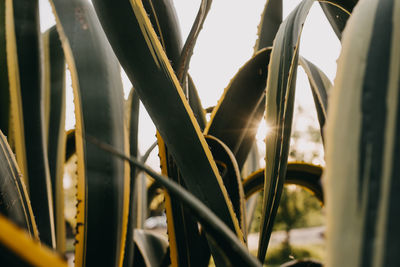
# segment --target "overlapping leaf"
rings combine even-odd
[[[210,121],[208,123],[203,133],[212,135],[224,142],[235,155],[239,168],[242,167],[254,142],[254,138],[265,109],[265,87],[268,73],[267,69],[269,62],[271,49],[266,48],[258,52],[241,68],[225,90],[217,105],[213,110]]]
[[[317,197],[319,201],[324,202],[323,197],[323,192],[321,180],[322,171],[322,167],[310,164],[304,163],[288,163],[286,175],[285,180],[285,184],[293,184],[305,187],[314,193],[315,197]],[[247,198],[260,191],[264,189],[264,169],[260,169],[249,175],[243,182],[244,193]]]
[[[8,144],[4,135],[0,131],[0,213],[18,226],[26,230],[31,237],[37,240],[39,239],[38,232],[29,197],[23,181],[14,156]]]
[[[312,5],[313,0],[305,0],[298,5],[281,25],[275,39],[268,71],[269,73],[266,91],[266,124],[274,127],[266,140],[266,162],[262,219],[259,243],[258,256],[259,260],[263,263],[265,256],[273,223],[277,210],[284,183],[289,149],[291,129],[293,114],[296,75],[297,71],[300,38],[302,29],[308,12]]]
[[[109,143],[121,150],[128,152],[129,148],[126,141],[124,121],[124,107],[122,86],[118,62],[97,19],[92,6],[86,1],[81,0],[67,1],[55,0],[51,1],[56,18],[58,31],[60,35],[67,63],[71,72],[74,95],[76,126],[75,134],[78,163],[78,171],[77,242],[75,246],[75,266],[121,266],[123,258],[129,207],[129,166],[122,161],[111,156],[84,140],[85,136],[90,135]]]
[[[11,98],[11,116],[12,128],[9,132],[16,155],[17,161],[27,185],[41,240],[48,245],[54,247],[55,243],[53,208],[51,184],[47,159],[47,148],[45,144],[45,137],[43,121],[43,109],[42,78],[41,35],[39,27],[38,1],[19,2],[21,1],[5,1],[6,42],[7,60],[1,64],[7,64],[10,94]]]
[[[146,14],[141,1],[134,1],[120,0],[118,1],[93,1],[100,19],[110,41],[121,63],[160,133],[174,158],[181,172],[185,183],[189,190],[208,206],[242,239],[242,235],[237,219],[217,168],[197,122],[188,104],[178,81]]]
[[[56,247],[61,254],[65,251],[65,233],[64,204],[63,177],[64,172],[65,152],[66,141],[65,126],[65,60],[59,36],[54,25],[43,35],[44,67],[44,78],[45,106],[45,129],[48,158],[52,189],[53,197],[52,195],[55,219]]]
[[[14,224],[2,215],[0,213],[0,257],[2,266],[46,267],[50,266],[57,267],[68,267],[67,263],[64,259],[49,248],[42,245],[28,236],[26,232],[19,228]]]
[[[173,195],[185,205],[199,221],[207,235],[209,242],[212,242],[213,247],[218,248],[220,255],[224,255],[225,266],[261,266],[255,257],[251,255],[237,237],[215,213],[202,202],[185,189],[167,177],[160,175],[144,165],[139,161],[125,155],[111,146],[94,138],[88,137],[88,141],[96,145],[100,148],[115,156],[130,162],[131,164],[144,171],[167,190],[169,194]]]

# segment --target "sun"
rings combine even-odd
[[[272,129],[271,128],[266,122],[267,121],[263,120],[259,123],[258,129],[256,135],[256,139],[259,140],[263,140],[270,134]]]

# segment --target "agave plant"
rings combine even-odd
[[[211,6],[211,0],[203,0],[186,41],[182,41],[172,0],[91,0],[50,0],[57,24],[44,34],[39,31],[38,0],[23,1],[3,0],[0,5],[0,59],[1,65],[0,162],[0,262],[5,266],[65,266],[66,238],[62,181],[64,163],[75,153],[77,158],[76,228],[74,266],[209,266],[211,257],[216,266],[260,266],[264,262],[284,183],[292,183],[307,187],[327,207],[328,225],[328,266],[395,266],[399,246],[397,224],[399,220],[396,191],[399,187],[398,160],[398,103],[400,59],[400,0],[332,0],[319,3],[343,47],[333,85],[318,67],[300,55],[301,31],[314,0],[303,0],[283,21],[281,0],[268,0],[262,13],[254,54],[238,71],[226,88],[216,106],[209,110],[204,109],[195,84],[189,73],[189,65],[194,46]],[[288,161],[298,64],[304,69],[308,77],[326,150],[326,167]],[[247,233],[252,211],[246,203],[251,194],[264,190],[260,234],[257,258],[247,250]],[[164,196],[168,233],[167,238],[143,228],[149,204],[158,191]],[[157,141],[143,157],[138,154],[138,114],[141,101],[157,128]],[[75,131],[65,133],[65,64],[71,73],[76,121]],[[265,168],[257,170],[258,154],[254,145],[257,127],[263,119],[274,129],[266,138]],[[155,172],[144,164],[153,147],[158,145],[161,173]],[[124,101],[120,70],[121,65],[133,86],[128,101]],[[143,173],[154,181],[147,187]]]

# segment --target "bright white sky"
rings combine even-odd
[[[256,39],[257,28],[266,0],[239,1],[235,0],[214,0],[211,9],[198,39],[191,62],[189,71],[193,78],[202,100],[204,107],[214,106],[231,79],[240,67],[251,57]],[[340,51],[340,43],[334,34],[329,24],[326,20],[318,4],[315,3],[306,22],[301,40],[300,54],[321,68],[332,81],[336,72],[336,60]],[[296,103],[302,105],[307,112],[306,116],[295,122],[296,126],[304,130],[311,124],[315,124],[317,120],[315,115],[314,106],[307,79],[303,71],[299,67],[297,88]],[[181,24],[182,35],[184,41],[189,31],[201,1],[174,0],[177,14]],[[141,110],[140,125],[139,147],[141,155],[155,141],[155,130],[149,118]],[[43,32],[55,23],[47,0],[40,0],[41,28]],[[72,92],[69,88],[67,95],[67,114],[66,129],[74,128]],[[298,4],[301,0],[284,0],[284,18]],[[314,145],[306,140],[300,142],[299,146],[306,150]],[[130,90],[130,82],[124,77],[124,86],[126,90]],[[158,166],[157,157],[153,157],[149,165]],[[264,144],[259,140],[259,146],[262,151]],[[321,147],[310,149],[321,150]]]

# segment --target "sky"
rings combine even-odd
[[[214,0],[202,31],[199,36],[190,65],[189,71],[195,83],[204,107],[214,106],[231,79],[242,65],[251,58],[256,40],[257,28],[266,0],[241,1],[237,0]],[[321,68],[333,82],[336,71],[336,61],[340,51],[340,44],[323,14],[318,3],[314,3],[304,27],[300,48],[300,54],[307,59]],[[295,115],[295,126],[304,132],[310,124],[316,126],[317,121],[314,109],[314,105],[306,76],[299,67],[297,81],[296,104],[300,105],[308,112],[300,118]],[[181,25],[182,39],[185,40],[195,17],[200,4],[200,0],[193,1],[185,0],[174,0],[177,15]],[[155,128],[142,106],[140,115],[139,150],[142,155],[155,140]],[[48,0],[39,0],[40,6],[41,28],[43,32],[54,24],[54,20]],[[69,76],[67,74],[67,110],[66,129],[74,128],[73,99]],[[302,140],[298,145],[300,149],[309,150],[319,150],[322,154],[322,146],[317,147],[308,140]],[[285,0],[283,15],[287,16],[301,0]],[[127,95],[131,87],[129,80],[122,74],[125,93]],[[261,154],[264,148],[263,141],[265,133],[265,128],[263,133],[257,134]],[[150,160],[149,164],[155,168],[159,165],[155,150]],[[323,164],[323,159],[321,158],[314,163]]]

